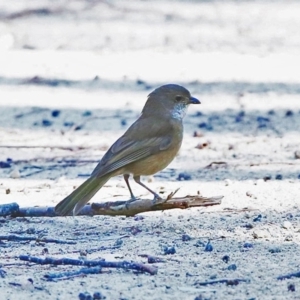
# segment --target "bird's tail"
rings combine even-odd
[[[84,206],[97,192],[108,180],[111,176],[105,176],[98,178],[93,176],[88,179],[75,190],[68,196],[56,205],[55,210],[56,214],[64,216],[69,214],[73,211],[73,215],[77,215]]]

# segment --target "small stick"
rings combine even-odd
[[[188,195],[184,197],[171,198],[175,193],[168,195],[167,199],[157,203],[153,203],[152,199],[138,199],[134,201],[115,201],[100,203],[92,203],[91,205],[87,205],[80,211],[78,215],[87,215],[91,216],[98,215],[105,215],[116,216],[118,215],[133,216],[139,213],[154,211],[160,211],[178,208],[181,209],[185,209],[195,207],[203,207],[217,205],[221,204],[221,200],[224,196],[204,197],[199,195],[193,196]],[[55,217],[59,216],[55,214],[54,207],[26,207],[22,208],[19,208],[19,210],[8,215],[14,217]]]
[[[19,258],[21,260],[43,265],[47,264],[56,265],[76,265],[93,267],[94,266],[100,266],[104,268],[115,268],[130,269],[135,270],[153,275],[157,274],[157,267],[143,264],[139,263],[125,261],[117,262],[110,262],[102,260],[81,260],[66,258],[57,259],[48,257],[44,259],[36,257],[24,255],[20,255]]]
[[[44,238],[34,237],[30,237],[14,235],[9,235],[5,236],[0,236],[0,242],[1,240],[14,241],[33,241],[45,243],[49,243],[66,244],[76,244],[76,242],[70,241],[65,241],[61,240]]]
[[[241,282],[245,282],[248,283],[251,281],[247,279],[221,279],[219,280],[214,280],[203,282],[197,282],[193,285],[198,285],[203,286],[217,284],[221,283],[222,284],[224,283],[229,286],[236,285],[237,285]]]
[[[52,273],[44,275],[44,278],[48,281],[54,281],[71,279],[72,278],[86,275],[91,274],[98,274],[102,273],[102,268],[101,266],[97,266],[95,267],[87,268],[83,268],[77,271],[64,272],[60,273]]]
[[[277,280],[281,280],[288,279],[295,277],[300,278],[300,270],[299,272],[287,274],[288,275],[282,275],[277,277]]]

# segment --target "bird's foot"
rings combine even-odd
[[[152,204],[155,205],[160,204],[165,202],[166,200],[162,198],[157,194],[155,194],[153,200],[152,199]]]
[[[126,201],[125,205],[127,210],[128,208],[129,210],[129,206],[127,205],[131,204],[131,203],[136,201],[140,199],[141,198],[137,198],[133,196],[132,198],[131,196],[131,199]]]

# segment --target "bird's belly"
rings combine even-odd
[[[176,148],[165,150],[138,161],[130,164],[125,167],[125,172],[123,171],[125,173],[129,173],[137,176],[140,175],[152,175],[160,171],[165,168],[169,165],[176,155],[180,147],[174,147]]]

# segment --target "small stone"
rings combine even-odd
[[[203,129],[209,130],[209,131],[213,130],[213,127],[211,125],[204,122],[200,123],[198,126],[198,128]]]
[[[226,263],[228,263],[230,259],[231,258],[227,255],[224,255],[222,258],[222,260]]]
[[[268,110],[268,115],[275,115],[275,111],[274,110],[270,110],[269,112]]]
[[[291,284],[288,284],[288,291],[295,292],[296,288],[295,290],[295,285],[293,283],[289,283]]]
[[[180,172],[177,178],[178,181],[186,181],[191,180],[191,175],[185,172],[181,173]]]
[[[283,176],[281,174],[277,174],[275,178],[277,180],[282,180]]]
[[[79,299],[80,300],[86,300],[86,293],[79,293],[78,297]]]
[[[10,178],[17,179],[21,177],[20,173],[18,169],[19,168],[15,168],[10,174]]]
[[[254,222],[261,222],[262,216],[260,213],[259,215],[254,218],[253,221]]]
[[[290,110],[286,111],[286,112],[285,116],[288,117],[293,116],[293,111]]]
[[[42,126],[47,127],[51,126],[53,123],[52,121],[45,119],[43,120],[42,121]]]
[[[248,229],[253,229],[254,228],[253,224],[249,223],[246,224],[242,226],[245,228]]]
[[[183,234],[182,237],[182,241],[187,242],[185,241],[190,241],[192,238],[187,234]]]
[[[264,177],[263,178],[263,179],[265,182],[270,180],[273,178],[269,175],[268,175]]]
[[[163,248],[164,254],[165,255],[170,255],[170,254],[172,255],[176,253],[176,250],[174,246],[170,247],[166,246]]]
[[[11,190],[9,188],[5,190],[6,194],[10,194],[11,192]]]
[[[127,121],[124,119],[121,120],[121,125],[124,126],[128,125],[127,124]]]
[[[213,251],[213,247],[210,242],[208,242],[205,247],[204,251],[209,252]]]
[[[236,264],[232,264],[228,266],[227,269],[230,270],[235,271],[237,268]]]
[[[101,292],[95,292],[93,295],[93,299],[98,300],[102,299],[106,299],[107,298],[103,295],[102,294]]]
[[[53,110],[51,113],[52,117],[58,117],[60,114],[60,110]]]
[[[83,118],[84,117],[87,117],[92,115],[92,112],[90,111],[86,111],[82,113]]]
[[[145,81],[138,79],[137,81],[136,79],[136,84],[139,85],[144,85],[147,83]]]
[[[281,251],[282,250],[278,247],[273,247],[268,250],[270,253],[280,253]]]
[[[292,222],[286,221],[284,221],[282,225],[283,228],[286,229],[291,229],[293,227],[291,223]]]
[[[74,126],[74,122],[64,122],[63,126],[64,125],[66,127],[70,127]]]
[[[153,256],[148,256],[148,259],[147,260],[149,264],[163,262],[163,260],[161,258]]]
[[[300,151],[295,151],[295,153],[294,154],[296,159],[300,159]],[[300,174],[299,173],[299,175],[300,175]]]
[[[245,242],[243,246],[244,248],[248,249],[253,248],[253,244],[249,243],[250,242]]]

